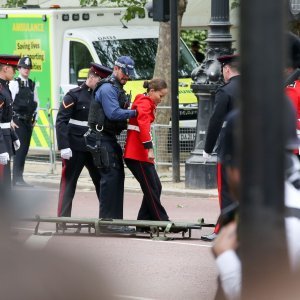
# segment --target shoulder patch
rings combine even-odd
[[[62,104],[65,109],[69,108],[70,107],[75,104],[75,101],[73,97],[70,92],[68,92],[63,99]]]

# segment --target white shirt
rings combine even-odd
[[[236,300],[240,298],[241,288],[241,281],[242,269],[240,260],[235,251],[231,250],[227,250],[217,257],[216,262],[219,273],[220,279],[221,284],[225,295],[228,300]],[[294,271],[300,268],[300,219],[295,217],[285,217],[285,226],[290,264],[291,267]],[[287,207],[296,208],[300,209],[300,191],[296,189],[293,185],[288,182],[285,182],[285,206]]]
[[[11,92],[13,101],[14,101],[16,96],[19,92],[19,84],[17,80],[11,80],[9,83],[9,88]],[[33,100],[37,103],[37,107],[35,111],[36,114],[35,119],[36,120],[38,119],[39,101],[36,85],[35,84],[34,93],[34,98]],[[19,78],[23,81],[25,86],[28,86],[28,79],[25,78],[21,75],[19,75],[18,78]]]

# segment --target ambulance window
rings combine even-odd
[[[78,76],[78,72],[83,69],[91,67],[90,66],[90,64],[93,60],[91,55],[87,47],[83,44],[79,42],[75,41],[71,41],[70,44],[70,53],[69,78],[70,84],[77,84]]]
[[[103,65],[113,68],[116,58],[123,55],[128,55],[134,58],[135,64],[135,75],[136,79],[148,79],[152,77],[154,70],[155,64],[155,60],[157,49],[157,39],[153,38],[147,38],[145,39],[137,39],[115,40],[107,40],[97,41],[93,42],[95,48],[100,60]]]
[[[143,80],[148,79],[153,77],[158,41],[156,38],[145,38],[147,39],[105,40],[97,41],[93,42],[95,49],[100,60],[103,65],[113,68],[114,62],[116,58],[122,55],[130,55],[135,61],[135,74],[136,79]],[[191,54],[186,45],[181,41],[180,46],[180,51],[178,75],[181,78],[189,78],[193,69],[198,66],[198,65],[195,59]]]

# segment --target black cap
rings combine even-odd
[[[18,63],[18,67],[22,67],[24,68],[31,69],[32,67],[32,61],[30,57],[26,56],[25,56],[21,58]]]
[[[287,35],[287,41],[288,45],[287,54],[287,60],[286,65],[287,67],[291,67],[295,69],[300,67],[300,41],[299,37],[294,34],[290,32],[288,32]]]
[[[123,73],[131,78],[135,77],[134,76],[134,68],[135,64],[133,59],[129,56],[122,56],[118,58],[117,59],[115,62],[115,66],[117,66],[121,68]]]
[[[12,55],[0,54],[0,64],[9,65],[15,67],[17,67],[18,62],[20,58],[20,56],[16,55]]]
[[[217,58],[220,63],[221,63],[222,67],[226,65],[231,63],[232,62],[239,61],[239,56],[238,54],[235,54],[231,55],[224,55]]]
[[[90,71],[94,72],[96,75],[102,78],[105,78],[112,74],[112,69],[109,68],[101,65],[97,63],[91,62],[90,64],[91,66]]]

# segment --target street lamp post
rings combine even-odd
[[[211,19],[209,25],[210,28],[207,40],[207,52],[203,63],[192,72],[192,76],[193,82],[191,87],[197,98],[198,102],[198,109],[196,133],[196,138],[194,148],[186,162],[185,167],[185,186],[188,188],[203,188],[207,189],[216,187],[216,155],[213,155],[211,159],[205,163],[202,156],[208,122],[213,109],[215,92],[222,82],[220,65],[217,59],[219,56],[233,54],[232,43],[232,37],[230,33],[230,29],[231,25],[229,21],[229,0],[211,0]]]

